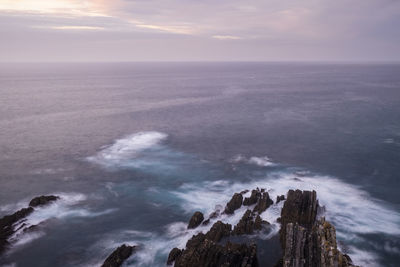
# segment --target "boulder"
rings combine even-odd
[[[187,228],[189,229],[193,229],[200,225],[203,221],[204,219],[204,217],[202,213],[197,211],[197,212],[194,213],[190,220]]]
[[[122,265],[124,261],[132,255],[136,248],[135,246],[131,246],[123,244],[111,253],[104,262],[101,267],[118,267]]]
[[[219,242],[223,237],[226,237],[230,235],[232,228],[233,227],[229,224],[226,224],[221,221],[217,221],[206,234],[205,237],[207,239],[211,240],[215,242]]]

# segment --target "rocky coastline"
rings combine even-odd
[[[240,238],[250,235],[256,236],[271,226],[271,222],[264,220],[262,214],[275,203],[270,197],[267,190],[256,188],[250,192],[247,190],[234,194],[223,210],[217,210],[206,216],[199,211],[195,212],[188,222],[187,229],[194,229],[214,222],[209,230],[204,233],[200,231],[192,236],[187,242],[185,248],[172,248],[166,260],[167,265],[178,267],[200,266],[209,267],[253,267],[264,266],[259,262],[265,262],[269,259],[260,259],[258,252],[257,243],[241,242]],[[284,202],[277,222],[280,224],[279,237],[281,252],[280,260],[270,263],[271,266],[280,267],[356,267],[349,256],[338,250],[335,227],[324,218],[319,205],[316,191],[289,190],[286,195],[277,196],[276,203]],[[37,197],[31,200],[28,206],[0,219],[0,254],[12,245],[10,238],[19,234],[35,230],[37,225],[28,225],[24,223],[27,217],[34,212],[36,208],[50,204],[58,200],[58,196],[49,195]],[[133,257],[138,247],[124,244],[114,250],[105,260],[101,267],[120,267],[126,259]],[[234,214],[239,209],[246,209],[235,226],[223,221]]]

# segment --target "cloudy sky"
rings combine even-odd
[[[320,61],[328,60],[351,61],[400,61],[400,0],[213,0],[23,0],[0,0],[0,62],[19,61],[207,61],[301,61],[305,60]]]

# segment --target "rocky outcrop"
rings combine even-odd
[[[273,203],[267,191],[258,188],[251,191],[251,195],[243,200],[242,194],[247,194],[247,190],[233,195],[232,199],[227,203],[224,213],[229,215],[233,213],[243,205],[249,207],[232,230],[232,225],[220,221],[215,222],[207,233],[198,233],[187,241],[185,249],[173,248],[168,257],[167,264],[173,264],[177,267],[199,266],[210,267],[227,267],[231,266],[250,267],[258,267],[257,250],[257,245],[245,243],[239,244],[231,243],[232,240],[244,240],[241,235],[255,234],[269,223],[261,218],[260,214],[269,208]],[[281,228],[279,234],[283,254],[276,266],[287,267],[350,267],[354,266],[349,256],[340,252],[337,247],[335,228],[323,218],[317,220],[317,214],[319,207],[316,192],[310,191],[290,190],[287,194],[286,200],[284,195],[277,197],[277,203],[285,200],[280,217]],[[201,215],[195,213],[189,223],[198,226],[203,219]],[[218,211],[202,224],[220,216]],[[265,259],[260,259],[260,262],[265,262]],[[255,205],[253,209],[249,206]]]
[[[280,236],[282,248],[284,249],[283,258],[279,266],[288,267],[343,267],[354,266],[351,261],[350,257],[341,253],[337,248],[335,228],[323,218],[319,220],[316,219],[318,204],[315,191],[311,191],[290,190],[281,212],[281,225]]]
[[[46,196],[43,195],[41,196],[33,198],[29,203],[30,208],[31,207],[35,207],[42,206],[54,201],[58,200],[60,198],[57,196],[52,195]]]
[[[22,221],[35,210],[33,208],[47,204],[60,198],[57,196],[41,196],[33,199],[29,202],[29,207],[20,210],[11,215],[7,215],[0,219],[0,254],[5,251],[8,246],[10,245],[8,239],[17,231],[22,229],[24,233],[25,232],[34,230],[36,227],[34,224],[25,229],[25,223],[16,228],[16,223]]]
[[[124,261],[130,257],[136,249],[136,247],[123,244],[111,253],[104,262],[101,267],[118,267],[122,265]]]
[[[203,222],[204,218],[203,214],[202,213],[197,211],[197,212],[194,213],[190,220],[188,225],[188,229],[193,229],[200,225]]]
[[[276,204],[278,204],[280,202],[285,200],[285,196],[283,195],[279,196],[277,196]]]
[[[176,248],[175,248],[171,250],[168,256],[167,265],[171,265],[182,253],[183,250]]]
[[[224,245],[221,245],[213,241],[208,239],[203,235],[201,242],[196,242],[188,243],[185,250],[184,249],[179,257],[175,258],[175,267],[190,267],[194,266],[211,267],[217,266],[232,267],[258,267],[257,254],[256,255],[257,249],[256,245],[236,244],[228,242]]]
[[[260,199],[258,201],[257,205],[254,207],[253,212],[258,212],[256,213],[260,214],[269,208],[273,203],[273,202],[270,198],[268,192],[263,192]]]
[[[310,230],[315,222],[318,208],[318,201],[316,197],[316,192],[312,191],[288,190],[287,198],[282,208],[280,221],[282,226],[281,225],[280,235],[282,247],[285,248],[286,226],[289,223],[297,223],[301,226],[307,229]]]
[[[262,229],[262,225],[266,225],[270,224],[266,221],[262,220],[260,216],[250,210],[247,210],[239,222],[234,228],[232,232],[232,234],[237,235],[249,234],[253,234],[256,230],[260,230]]]
[[[233,214],[235,210],[239,209],[242,205],[243,199],[243,195],[239,193],[235,193],[230,201],[228,202],[224,211],[227,214]]]

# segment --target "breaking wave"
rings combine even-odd
[[[140,157],[140,153],[150,149],[156,149],[160,145],[162,141],[166,139],[168,135],[164,133],[153,131],[148,132],[141,132],[133,134],[117,140],[111,145],[105,148],[99,152],[94,156],[88,157],[88,160],[101,165],[108,167],[122,167],[127,165],[130,160]]]

